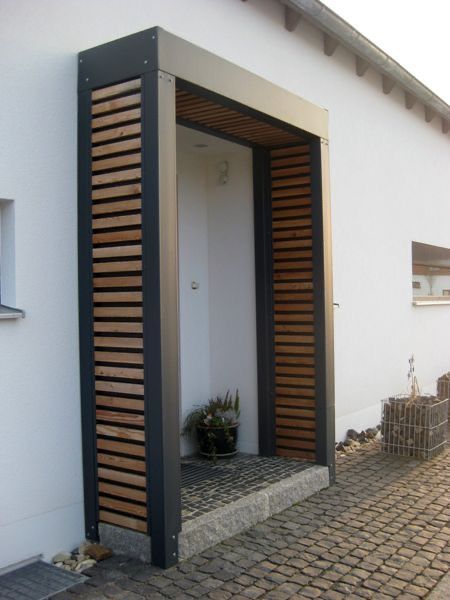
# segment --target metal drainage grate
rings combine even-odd
[[[0,600],[44,600],[50,598],[55,594],[63,591],[73,586],[86,581],[87,577],[71,572],[62,569],[46,563],[42,561],[37,561],[30,564],[6,573],[0,576]]]
[[[227,473],[219,467],[207,464],[181,463],[181,485],[184,487],[200,483],[223,476]]]

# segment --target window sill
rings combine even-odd
[[[436,300],[413,300],[412,304],[415,306],[429,306],[446,305],[450,305],[450,299],[446,300],[438,300],[434,299]]]
[[[5,319],[18,319],[23,318],[25,317],[25,313],[23,310],[14,308],[0,304],[0,320]]]

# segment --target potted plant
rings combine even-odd
[[[205,405],[199,406],[189,413],[185,420],[183,434],[192,435],[196,433],[200,454],[213,460],[233,456],[237,453],[236,447],[239,423],[240,407],[240,399],[238,389],[234,397],[228,390],[224,398],[217,396],[209,400]]]

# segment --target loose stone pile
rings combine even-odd
[[[93,566],[98,562],[103,560],[112,556],[112,552],[110,549],[98,544],[93,544],[90,542],[85,542],[71,552],[61,552],[55,555],[52,560],[54,565],[69,571],[77,572],[81,572]]]
[[[363,445],[375,442],[381,439],[380,424],[375,427],[364,430],[359,433],[355,430],[351,429],[347,431],[346,441],[337,443],[335,448],[337,453],[340,455],[344,455],[352,453],[359,449]]]

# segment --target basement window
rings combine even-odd
[[[440,247],[412,241],[412,282],[413,304],[417,306],[444,304],[450,305],[450,249],[445,247]]]
[[[16,319],[24,317],[24,311],[13,307],[15,303],[15,227],[14,202],[11,200],[0,199],[0,320],[9,319]]]

